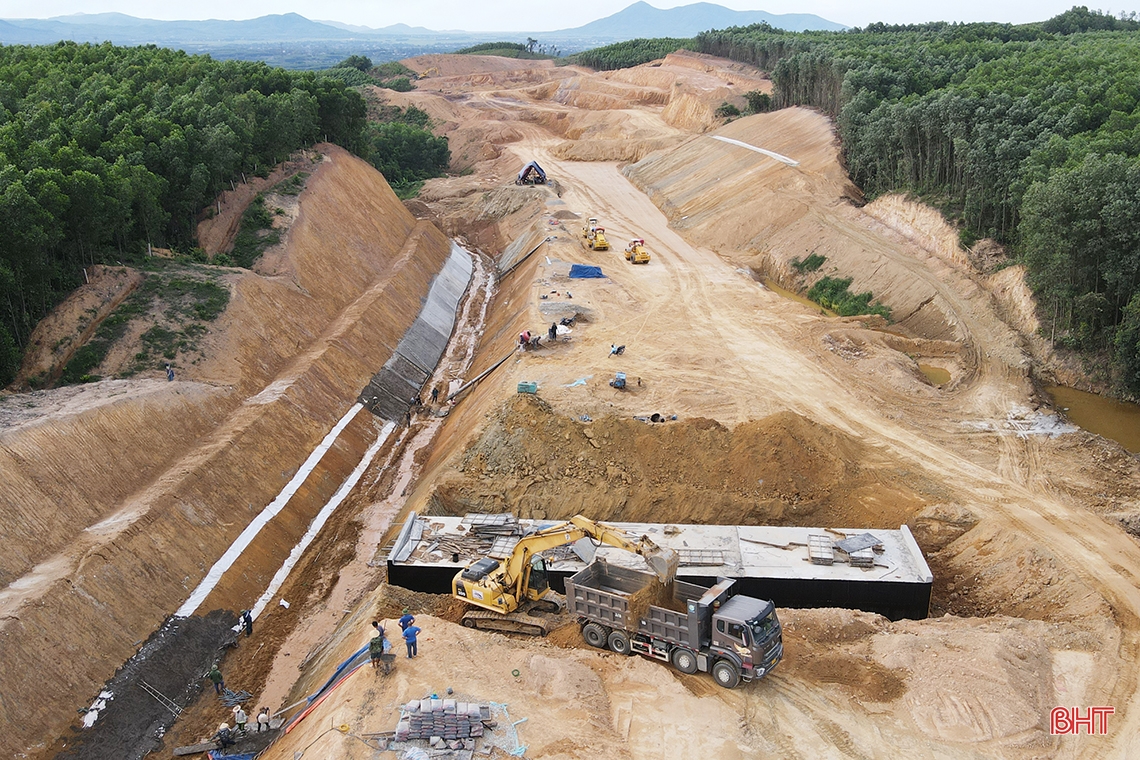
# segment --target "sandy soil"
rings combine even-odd
[[[1064,427],[1041,404],[1028,374],[1033,358],[1010,315],[1026,311],[1009,281],[997,286],[952,244],[954,232],[926,210],[898,198],[859,210],[825,119],[797,110],[740,120],[715,132],[796,158],[797,168],[661,125],[677,142],[621,172],[604,143],[582,139],[568,162],[567,125],[582,122],[581,105],[560,103],[550,88],[487,93],[467,81],[454,92],[410,94],[438,117],[467,113],[471,123],[510,123],[511,139],[472,177],[436,182],[424,191],[436,214],[459,217],[485,205],[486,182],[535,157],[558,183],[558,194],[535,195],[539,212],[500,226],[503,242],[553,233],[558,237],[502,283],[474,372],[500,358],[521,329],[543,330],[554,313],[582,313],[571,342],[516,356],[455,406],[407,503],[409,508],[454,513],[486,509],[557,518],[583,509],[595,517],[862,525],[910,523],[928,553],[937,576],[933,619],[895,623],[849,611],[783,611],[789,655],[771,679],[731,693],[654,663],[583,651],[572,628],[552,638],[572,648],[563,654],[542,643],[478,636],[479,662],[520,664],[517,684],[494,668],[467,665],[470,632],[429,619],[434,656],[412,662],[388,683],[365,679],[322,705],[315,727],[344,722],[352,733],[390,729],[398,702],[450,685],[473,698],[518,705],[541,736],[526,751],[532,757],[594,756],[659,757],[665,748],[685,756],[1127,757],[1137,752],[1137,675],[1133,657],[1140,620],[1140,555],[1135,540],[1100,513],[1137,508],[1140,485],[1136,460],[1112,445]],[[835,270],[885,299],[901,320],[827,318],[758,284],[757,275],[788,274],[790,261],[815,249],[826,254]],[[1116,706],[1108,737],[1052,737],[1047,714],[1054,704],[1103,704]],[[645,237],[654,259],[647,267],[630,267],[617,252],[589,252],[578,244],[574,216],[599,216],[611,238]],[[365,640],[366,630],[341,627],[321,649],[324,667]],[[609,278],[587,282],[565,279],[569,263],[600,264]],[[329,757],[364,757],[360,744],[336,736],[323,738]],[[941,363],[952,382],[935,388],[918,372],[917,361]],[[605,384],[619,368],[640,382],[624,394]],[[360,621],[383,608],[383,589],[349,616]],[[663,118],[668,104],[638,105],[640,124]],[[511,398],[519,380],[538,381],[539,399]],[[656,411],[679,418],[656,427],[632,419]],[[626,129],[628,107],[612,113],[611,129]],[[300,739],[274,747],[271,757],[289,757]],[[608,356],[611,342],[628,346],[620,359]],[[572,708],[559,700],[567,692],[582,694]]]
[[[370,733],[393,729],[399,703],[452,688],[460,699],[506,703],[527,757],[888,757],[1123,758],[1140,755],[1140,546],[1118,523],[1140,513],[1140,463],[1113,444],[1065,427],[1042,405],[1030,378],[1035,356],[1021,332],[1032,312],[1011,268],[991,276],[952,246],[953,230],[901,198],[859,209],[860,194],[843,173],[832,128],[821,115],[797,108],[720,125],[711,112],[749,73],[728,62],[673,56],[636,70],[606,74],[445,60],[417,62],[439,75],[393,101],[424,107],[462,150],[469,174],[429,183],[415,207],[504,263],[542,245],[542,249],[499,282],[467,379],[509,354],[511,358],[431,425],[430,445],[415,447],[416,426],[366,474],[361,488],[281,591],[294,605],[270,613],[252,641],[227,657],[226,668],[277,709],[310,694],[372,633],[368,622],[413,607],[425,631],[421,655],[384,680],[367,669],[353,676],[265,756],[383,757]],[[586,649],[572,625],[543,641],[517,640],[455,626],[459,610],[448,597],[426,598],[382,585],[375,562],[385,532],[408,509],[443,512],[510,510],[524,515],[797,524],[844,527],[911,524],[936,576],[931,619],[896,623],[846,610],[784,611],[786,659],[770,678],[730,692],[657,663]],[[796,286],[790,262],[815,250],[829,258],[823,272],[849,276],[889,304],[898,320],[832,318],[763,287],[761,276]],[[1107,736],[1051,737],[1048,710],[1057,705],[1113,705]],[[518,333],[571,313],[580,315],[569,342],[511,355]],[[197,739],[216,727],[215,706],[199,701],[175,727],[170,744]],[[578,219],[599,216],[616,250],[595,253],[580,246]],[[292,270],[306,289],[339,276],[316,255],[296,257]],[[515,188],[514,172],[536,157],[556,184],[546,188]],[[259,389],[294,365],[253,363],[241,391]],[[620,256],[625,238],[645,237],[653,260],[635,268]],[[797,167],[709,138],[706,131],[790,156]],[[599,264],[608,276],[600,280],[567,280],[570,263]],[[922,377],[918,361],[941,363],[952,380],[938,388]],[[340,299],[324,310],[344,332],[353,318]],[[515,396],[522,379],[540,383],[537,400]],[[347,194],[356,178],[305,190]],[[635,381],[623,394],[606,382],[621,370]],[[259,552],[243,572],[256,577],[271,562]],[[678,418],[655,426],[634,419],[656,412]],[[271,341],[267,314],[250,309],[250,316]],[[245,580],[232,583],[226,599],[240,605]],[[354,227],[323,232],[351,241]],[[627,345],[621,357],[608,355],[612,342]]]

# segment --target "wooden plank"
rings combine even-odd
[[[173,751],[173,756],[184,756],[203,753],[211,750],[218,749],[218,745],[213,741],[209,742],[175,748]]]

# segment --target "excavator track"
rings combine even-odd
[[[538,636],[546,636],[552,628],[553,621],[519,612],[504,614],[494,612],[487,610],[469,610],[463,617],[461,621],[464,626],[484,630],[492,630]]]

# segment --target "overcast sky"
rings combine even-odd
[[[0,18],[41,18],[78,13],[119,12],[142,18],[170,20],[207,19],[247,19],[269,14],[295,12],[313,20],[332,20],[375,27],[401,23],[438,30],[457,29],[468,31],[547,31],[576,27],[614,13],[632,4],[635,0],[577,0],[571,4],[549,0],[195,0],[183,3],[149,0],[0,0]],[[925,3],[910,0],[710,0],[720,5],[738,10],[761,10],[771,13],[812,13],[849,26],[863,26],[872,22],[905,23],[931,21],[994,21],[1018,23],[1043,20],[1079,4],[1099,7],[1084,0],[959,0],[955,2]],[[669,8],[689,4],[695,0],[648,0],[656,8]],[[1112,5],[1114,16],[1121,9]]]

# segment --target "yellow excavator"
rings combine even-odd
[[[466,627],[541,635],[548,633],[550,621],[530,614],[534,611],[557,612],[564,608],[558,594],[550,590],[545,563],[539,552],[586,538],[641,555],[663,583],[673,579],[679,565],[677,553],[671,549],[659,546],[646,536],[631,538],[621,529],[577,515],[568,521],[520,538],[509,557],[502,561],[487,557],[478,560],[456,574],[453,580],[453,596],[479,608],[469,610],[461,620]]]

